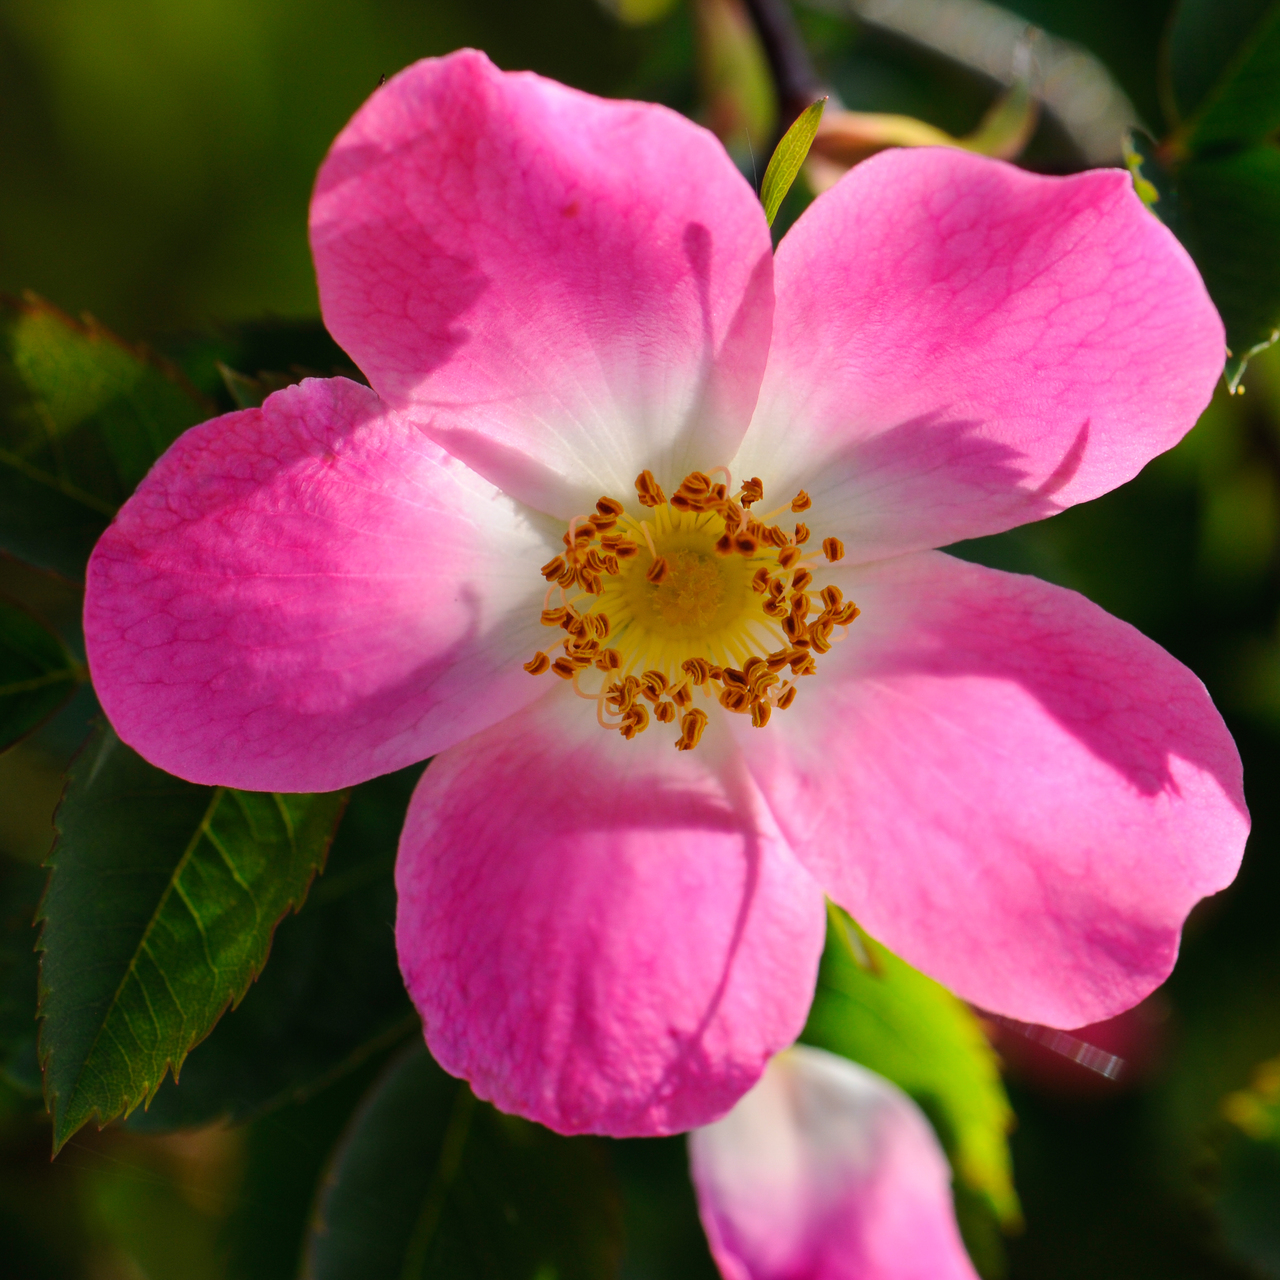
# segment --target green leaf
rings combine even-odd
[[[1199,154],[1210,150],[1259,143],[1280,127],[1280,0],[1181,0],[1168,38],[1166,76],[1171,114],[1183,122],[1173,142],[1180,154]]]
[[[38,970],[34,919],[45,877],[38,868],[5,859],[0,864],[0,1074],[6,1082],[24,1092],[39,1094],[39,1076],[36,1053],[36,1011]]]
[[[997,1061],[977,1018],[961,1001],[865,935],[841,910],[830,906],[828,932],[815,999],[801,1040],[850,1058],[889,1079],[909,1094],[929,1117],[952,1164],[957,1181],[985,1199],[1002,1224],[1014,1227],[1021,1216],[1012,1181],[1007,1136],[1013,1116],[999,1076]]]
[[[91,1117],[102,1125],[153,1095],[170,1067],[176,1075],[188,1051],[205,1036],[230,1004],[238,1002],[266,961],[276,923],[288,909],[300,905],[327,852],[346,794],[274,795],[196,786],[156,770],[118,740],[109,728],[99,728],[72,766],[59,810],[49,884],[41,909],[40,1053],[46,1076],[46,1100],[54,1116],[54,1152]]]
[[[1229,1094],[1222,1102],[1222,1113],[1229,1125],[1220,1153],[1219,1181],[1216,1208],[1225,1238],[1235,1252],[1272,1276],[1280,1270],[1280,1222],[1275,1211],[1280,1199],[1280,1058],[1263,1063],[1255,1070],[1251,1087]]]
[[[54,633],[23,609],[0,598],[0,751],[7,750],[61,707],[85,677],[84,667],[75,660]]]
[[[373,1276],[409,1280],[439,1276],[457,1280],[592,1280],[615,1275],[620,1251],[620,1207],[602,1143],[590,1138],[565,1138],[477,1101],[465,1083],[445,1075],[419,1043],[396,1060],[358,1111],[325,1180],[307,1250],[305,1274],[313,1280],[361,1280]]]
[[[141,348],[130,347],[90,320],[78,323],[31,295],[24,301],[0,298],[0,549],[34,565],[79,581],[90,550],[118,506],[127,498],[155,460],[182,431],[211,414],[212,406],[202,401],[175,368]]]
[[[220,1119],[237,1124],[288,1103],[301,1101],[421,1027],[400,978],[393,933],[396,901],[393,873],[397,845],[408,801],[422,768],[417,766],[355,787],[330,852],[325,872],[298,914],[282,920],[272,945],[271,961],[238,1008],[228,1013],[183,1064],[180,1084],[167,1079],[146,1109],[135,1111],[127,1127],[145,1132],[194,1127]]]
[[[1193,256],[1225,324],[1232,357],[1226,375],[1233,391],[1248,360],[1274,341],[1280,325],[1280,148],[1267,144],[1229,155],[1190,159],[1177,172],[1178,207],[1184,240]]]
[[[825,97],[810,105],[794,122],[780,141],[769,162],[761,186],[760,198],[766,214],[767,222],[771,226],[783,201],[799,173],[815,138],[827,99]]]

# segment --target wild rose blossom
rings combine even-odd
[[[981,1006],[1022,1020],[1076,1027],[1132,1005],[1168,975],[1188,909],[1234,876],[1247,829],[1238,754],[1200,682],[1163,650],[1075,593],[928,550],[1046,516],[1123,483],[1194,424],[1224,363],[1223,330],[1188,256],[1137,200],[1123,171],[1049,179],[954,150],[890,151],[861,165],[811,206],[774,253],[759,203],[711,134],[660,106],[599,100],[465,52],[414,65],[375,93],[339,137],[318,176],[310,224],[324,318],[372,384],[313,379],[189,431],[167,451],[103,537],[90,563],[85,616],[89,661],[104,708],[123,739],[160,767],[197,782],[286,791],[339,788],[435,755],[410,804],[397,864],[400,963],[436,1059],[498,1105],[562,1130],[646,1135],[688,1129],[723,1114],[802,1028],[824,939],[824,891],[905,959]]]
[[[711,1252],[726,1280],[978,1280],[954,1220],[949,1164],[925,1116],[900,1089],[867,1069],[822,1050],[798,1045],[773,1059],[761,1079],[724,1118],[689,1135],[691,1169]]]

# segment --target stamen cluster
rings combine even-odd
[[[728,486],[699,471],[686,476],[669,501],[649,470],[635,480],[638,503],[649,510],[667,507],[666,524],[694,520],[692,527],[709,533],[721,529],[712,546],[717,557],[741,557],[756,567],[749,586],[760,599],[745,611],[740,633],[731,644],[738,666],[696,654],[682,659],[677,670],[645,669],[638,653],[627,654],[625,623],[620,630],[595,603],[577,609],[584,597],[602,597],[609,579],[628,573],[627,562],[641,555],[645,543],[651,556],[643,578],[654,589],[667,581],[673,569],[654,541],[663,534],[648,521],[628,516],[622,502],[601,496],[592,514],[573,518],[564,537],[565,550],[540,570],[550,584],[540,621],[566,632],[560,657],[539,651],[524,669],[537,676],[549,670],[572,683],[579,695],[596,701],[599,722],[630,740],[653,720],[681,725],[676,747],[684,751],[696,746],[709,720],[706,711],[692,705],[695,689],[732,713],[749,714],[754,727],[767,725],[773,709],[786,710],[796,698],[796,685],[781,674],[788,669],[794,678],[816,672],[816,656],[830,651],[836,627],[846,628],[860,613],[834,583],[812,591],[816,558],[805,559],[811,531],[799,522],[791,534],[752,516],[751,507],[763,499],[763,485],[757,477],[743,483],[736,497],[729,497]],[[604,684],[593,694],[580,689],[579,675],[593,668],[605,674]],[[827,563],[838,561],[845,551],[839,539],[830,536],[820,544]],[[789,504],[792,514],[809,510],[812,502],[803,490]],[[551,608],[551,596],[559,587],[562,603]]]

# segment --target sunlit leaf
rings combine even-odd
[[[210,415],[211,407],[196,395],[175,368],[141,348],[131,348],[93,322],[78,323],[32,296],[24,301],[0,299],[0,550],[73,579],[81,578],[90,549],[118,506],[127,498],[162,451],[186,428]]]
[[[959,1183],[984,1197],[1000,1220],[1010,1226],[1019,1220],[1020,1212],[1012,1181],[1007,1136],[1013,1120],[994,1054],[975,1015],[961,1001],[862,933],[838,908],[832,907],[816,995],[802,1041],[849,1057],[894,1082],[917,1102],[936,1128]]]
[[[170,1067],[176,1074],[189,1050],[206,1035],[227,1007],[240,999],[265,962],[276,923],[287,910],[300,904],[314,875],[322,868],[346,793],[281,796],[196,786],[154,769],[102,727],[74,762],[56,820],[58,835],[41,912],[40,1054],[46,1073],[46,1097],[54,1117],[54,1150],[91,1117],[103,1124],[153,1095]]]
[[[783,201],[799,173],[815,137],[827,99],[825,97],[810,105],[794,122],[778,144],[770,160],[761,185],[760,198],[770,227]]]
[[[152,1131],[187,1128],[221,1119],[236,1123],[306,1097],[408,1035],[421,1031],[401,979],[394,945],[395,893],[392,868],[407,804],[421,769],[415,767],[354,787],[327,861],[324,877],[315,884],[299,914],[282,919],[272,944],[270,962],[237,1009],[227,1013],[183,1065],[180,1082],[167,1079],[146,1109],[136,1110],[128,1123],[131,1130]]]
[[[564,1138],[520,1118],[504,1115],[474,1097],[465,1083],[444,1074],[419,1043],[397,1060],[362,1105],[337,1153],[323,1187],[307,1249],[306,1274],[314,1280],[361,1280],[376,1275],[408,1280],[437,1276],[460,1280],[594,1280],[615,1276],[620,1249],[620,1221],[617,1194],[602,1145],[590,1138]]]
[[[53,632],[23,609],[0,598],[0,751],[6,750],[39,725],[68,699],[84,676],[84,670]]]

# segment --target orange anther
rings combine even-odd
[[[603,533],[616,527],[617,522],[617,518],[611,515],[602,515],[597,513],[590,516],[589,521],[590,525],[599,533]]]
[[[788,684],[778,696],[776,700],[776,706],[781,710],[787,709],[795,699],[797,692],[796,686],[792,684]]]
[[[622,656],[618,650],[610,648],[602,650],[596,659],[594,665],[602,671],[619,670],[622,664]]]
[[[636,478],[635,485],[640,505],[647,507],[657,507],[666,501],[665,494],[650,471],[645,470]]]
[[[633,703],[623,714],[619,729],[624,739],[629,740],[648,727],[649,720],[649,713],[642,703]]]
[[[717,554],[723,556],[728,556],[732,554],[734,549],[734,540],[730,534],[724,533],[717,541],[714,548]]]
[[[827,585],[819,593],[826,610],[833,611],[840,609],[843,597],[841,589],[834,585]]]
[[[752,700],[748,690],[733,686],[729,686],[722,689],[719,695],[719,705],[732,712],[741,713],[748,711]]]
[[[640,678],[641,690],[642,695],[652,702],[656,702],[666,691],[668,682],[664,674],[660,671],[652,669],[644,672]]]
[[[806,589],[812,581],[812,574],[806,569],[799,569],[793,574],[791,585],[793,591],[802,591]]]
[[[733,548],[739,554],[745,557],[753,556],[757,552],[759,545],[757,539],[746,533],[739,533],[733,539]]]
[[[699,657],[684,660],[681,668],[690,678],[694,684],[701,685],[706,683],[713,678],[713,672],[718,670],[706,659]]]
[[[810,497],[804,490],[801,490],[792,501],[790,506],[793,513],[800,513],[810,508],[812,504]]]
[[[544,609],[541,614],[541,623],[545,626],[561,626],[571,611],[563,606],[550,609]]]
[[[706,712],[699,708],[693,708],[685,713],[681,718],[681,736],[675,744],[678,750],[690,750],[696,747],[705,729],[708,719]]]
[[[538,651],[529,662],[523,665],[525,670],[533,675],[541,675],[551,668],[552,662],[546,653]]]
[[[563,556],[557,556],[542,567],[540,572],[545,579],[554,580],[560,577],[566,570],[566,562]]]
[[[655,585],[659,585],[666,578],[668,571],[668,561],[662,557],[656,557],[646,573],[646,580]]]
[[[676,719],[677,711],[676,705],[670,701],[663,700],[656,703],[654,710],[654,717],[658,722],[669,723]]]
[[[597,512],[603,515],[617,517],[623,514],[624,508],[622,503],[607,496],[603,496],[595,503]]]
[[[763,488],[762,481],[757,477],[753,477],[742,484],[739,500],[744,507],[748,507],[761,500],[763,496]]]
[[[683,709],[689,707],[692,701],[692,692],[689,681],[685,680],[669,691],[669,695],[674,704],[678,707]]]
[[[778,563],[785,570],[790,569],[800,558],[802,553],[798,547],[788,545],[781,549],[778,554]]]
[[[835,562],[844,557],[844,546],[841,540],[835,537],[829,537],[823,540],[822,548],[824,555],[829,562]]]
[[[799,621],[805,621],[811,609],[811,600],[807,593],[802,591],[794,591],[790,597],[790,614]]]
[[[761,567],[756,572],[753,577],[751,582],[752,588],[755,592],[763,594],[768,591],[770,583],[770,578],[767,568]]]
[[[753,726],[759,728],[765,727],[770,719],[771,707],[767,701],[760,699],[751,704],[751,718]]]
[[[579,669],[574,660],[566,656],[555,660],[551,665],[550,669],[561,678],[568,680],[573,678],[575,671]]]
[[[795,527],[794,538],[795,545],[801,545],[808,541],[810,534],[808,526],[803,523],[797,523]]]

